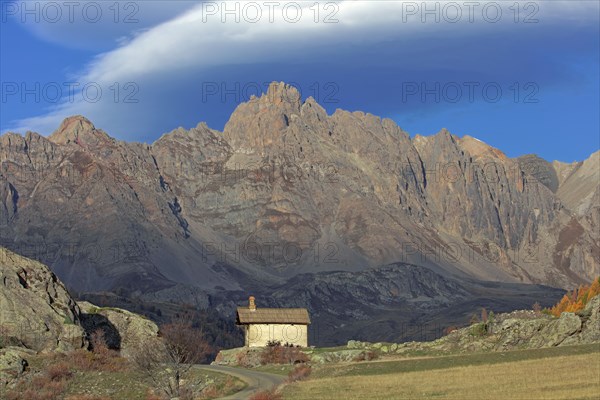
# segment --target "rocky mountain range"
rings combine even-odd
[[[48,264],[70,289],[80,292],[116,291],[157,301],[186,302],[203,306],[224,304],[253,293],[280,293],[272,300],[287,304],[314,296],[308,287],[330,287],[333,276],[341,293],[371,282],[369,275],[408,265],[424,268],[442,279],[462,281],[494,281],[500,284],[542,284],[567,289],[600,275],[600,151],[596,151],[587,160],[570,164],[546,161],[532,154],[514,159],[473,137],[458,137],[444,129],[435,135],[411,137],[393,122],[367,113],[336,110],[331,116],[311,98],[303,100],[296,89],[283,83],[271,83],[267,93],[239,105],[221,133],[202,123],[191,129],[177,128],[150,145],[116,140],[81,116],[68,117],[52,135],[6,133],[0,137],[0,245]],[[387,285],[385,290],[407,294],[407,287]],[[447,291],[467,301],[470,293],[452,289]],[[368,315],[369,300],[360,299]]]

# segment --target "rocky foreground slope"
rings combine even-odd
[[[133,347],[143,341],[158,335],[158,328],[156,324],[140,316],[124,310],[100,308],[88,303],[77,304],[54,273],[38,261],[31,260],[0,247],[0,387],[2,379],[1,370],[19,368],[19,362],[29,354],[58,351],[65,352],[88,347],[91,335],[98,331],[102,332],[110,348],[120,350],[122,355],[126,357],[130,356]]]

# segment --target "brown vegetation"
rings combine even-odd
[[[248,354],[247,352],[239,352],[236,356],[236,365],[246,368],[252,367],[252,364],[249,359]]]
[[[215,383],[209,385],[202,390],[201,395],[201,399],[210,399],[222,397],[227,394],[233,393],[240,390],[239,381],[236,381],[236,379],[229,375],[228,375],[224,382],[219,384]]]
[[[366,361],[371,361],[378,358],[379,356],[380,355],[376,352],[371,350],[367,350],[362,352],[353,359],[353,361],[357,362]]]
[[[249,398],[249,400],[281,400],[283,399],[282,395],[278,393],[273,390],[270,390],[266,391],[261,391],[256,393]]]
[[[261,354],[261,365],[272,364],[292,364],[303,363],[309,361],[309,357],[304,353],[302,351],[300,347],[295,347],[292,345],[286,344],[282,346],[280,342],[277,341],[273,342],[269,342]]]
[[[74,373],[70,369],[69,364],[65,362],[59,362],[59,363],[51,365],[46,369],[46,374],[48,378],[52,381],[61,381],[70,379]]]
[[[66,354],[56,353],[46,356],[44,365],[40,370],[31,372],[20,377],[13,388],[6,392],[6,400],[51,400],[62,398],[70,380],[74,377],[74,371],[122,371],[128,368],[127,361],[119,356],[117,352],[108,349],[101,334],[93,334],[94,352],[81,349]],[[68,400],[102,400],[102,397],[70,396]]]
[[[459,329],[457,328],[459,327],[453,325],[446,327],[443,331],[443,335],[446,336],[455,331]]]
[[[310,366],[306,365],[297,365],[293,370],[289,372],[287,380],[288,383],[290,383],[306,379],[311,374],[312,370]]]
[[[163,397],[160,396],[154,393],[154,392],[149,390],[146,394],[145,400],[163,400]]]

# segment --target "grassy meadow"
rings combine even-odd
[[[481,354],[455,355],[440,357],[422,357],[410,359],[338,364],[317,367],[309,380],[293,383],[283,389],[284,399],[312,400],[317,399],[453,399],[516,399],[600,399],[600,344],[587,345]]]

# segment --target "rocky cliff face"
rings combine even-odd
[[[29,132],[25,136],[9,133],[0,138],[1,173],[0,188],[0,238],[5,246],[48,263],[70,287],[87,291],[123,289],[133,294],[168,293],[180,283],[212,292],[231,292],[282,284],[297,275],[328,271],[360,272],[370,267],[399,262],[425,266],[439,273],[504,282],[544,283],[568,288],[600,274],[600,250],[598,246],[598,153],[578,166],[550,165],[537,158],[511,160],[500,151],[470,137],[459,138],[444,129],[434,136],[412,138],[392,121],[360,112],[337,111],[330,116],[311,97],[303,102],[297,90],[282,83],[273,83],[266,94],[239,105],[221,133],[201,124],[191,130],[177,129],[149,145],[116,141],[82,117],[70,117],[48,138]]]
[[[2,158],[2,175],[1,240],[4,245],[20,253],[47,263],[72,289],[97,291],[118,288],[147,291],[163,289],[170,286],[171,279],[185,282],[207,280],[211,285],[236,286],[206,270],[193,273],[203,246],[190,235],[179,201],[162,176],[149,146],[136,143],[131,144],[117,141],[109,137],[82,117],[73,117],[64,121],[60,128],[47,139],[35,133],[27,133],[24,137],[16,134],[5,134],[0,139],[0,154]]]

